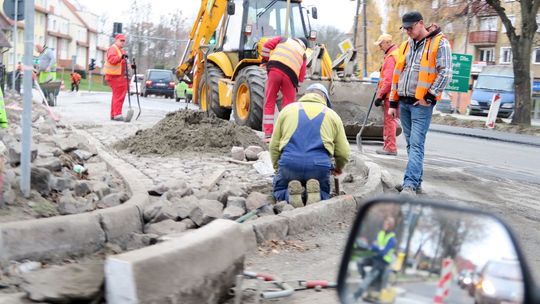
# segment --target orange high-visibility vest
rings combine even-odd
[[[122,62],[120,61],[119,63],[115,64],[110,63],[107,59],[106,61],[103,68],[103,73],[106,75],[121,75],[123,74],[122,67]],[[110,46],[115,48],[119,57],[123,56],[122,52],[119,47],[115,44],[112,44],[114,45]]]
[[[394,57],[395,62],[397,62],[398,58],[398,48],[395,48],[394,50],[389,53],[385,55],[384,62],[390,56]],[[385,78],[384,69],[383,70],[384,64],[383,65],[383,66],[383,67],[381,67],[379,79],[381,79],[382,80],[378,82],[379,91],[383,85],[383,81],[381,81]]]
[[[422,54],[422,57],[420,63],[420,69],[418,78],[418,82],[415,93],[415,98],[420,99],[424,99],[424,98],[437,76],[436,71],[436,58],[440,41],[443,37],[443,34],[439,34],[434,37],[427,38],[425,44]],[[401,74],[404,70],[406,57],[409,50],[409,44],[407,40],[400,45],[397,61],[392,80],[393,89],[391,91],[390,96],[390,100],[398,101],[399,97],[397,91],[397,87]],[[436,96],[436,100],[441,100],[442,93]]]
[[[305,53],[305,49],[296,41],[294,39],[288,38],[285,42],[279,43],[274,50],[270,53],[269,61],[276,61],[281,63],[285,65],[291,69],[295,73],[297,77],[300,77],[300,71],[303,64],[303,58]]]

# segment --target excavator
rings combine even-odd
[[[261,47],[267,39],[275,36],[296,37],[305,37],[311,42],[307,52],[308,62],[306,79],[299,88],[299,96],[310,83],[319,82],[329,88],[334,110],[341,116],[348,138],[355,138],[361,127],[376,88],[374,82],[357,79],[354,74],[356,62],[356,51],[351,49],[332,61],[324,45],[316,43],[316,31],[311,29],[311,19],[318,19],[316,7],[307,8],[302,5],[302,0],[201,0],[201,5],[189,36],[189,40],[176,71],[179,80],[192,84],[193,90],[193,102],[199,105],[202,111],[213,112],[218,118],[230,120],[232,115],[236,124],[248,126],[256,130],[261,130],[265,87],[267,76],[266,70],[262,65]],[[372,111],[362,134],[362,139],[382,140],[382,111]]]

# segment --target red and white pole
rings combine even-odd
[[[487,128],[492,129],[494,128],[496,119],[498,114],[501,102],[501,97],[499,93],[495,93],[492,99],[492,100],[487,118],[486,125]]]
[[[437,288],[436,294],[434,300],[434,304],[442,304],[445,298],[448,297],[450,284],[451,284],[452,275],[453,261],[448,258],[443,260],[442,265],[441,276]]]

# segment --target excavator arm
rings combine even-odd
[[[197,73],[202,73],[202,58],[203,54],[201,50],[201,46],[207,44],[216,30],[227,10],[230,0],[201,0],[201,5],[196,19],[189,36],[188,44],[183,54],[179,65],[176,70],[177,77],[181,80],[186,78],[189,82],[193,81],[194,70]]]

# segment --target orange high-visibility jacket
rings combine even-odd
[[[293,39],[289,38],[283,42],[278,44],[275,48],[270,54],[269,61],[276,61],[282,63],[293,71],[297,78],[300,76],[300,73],[304,60],[305,49],[296,41]]]
[[[384,57],[383,64],[380,71],[377,94],[377,98],[382,98],[389,99],[393,76],[393,74],[398,57],[398,48],[393,44]]]
[[[436,58],[439,47],[439,42],[444,37],[442,33],[433,37],[427,38],[420,63],[420,69],[418,78],[418,82],[415,93],[415,98],[423,100],[429,89],[434,82],[437,76],[436,69]],[[409,50],[409,41],[404,41],[400,47],[392,81],[393,87],[392,91],[390,93],[390,100],[398,100],[397,87],[401,74],[404,70],[406,57]],[[442,93],[436,96],[436,100],[440,100]]]
[[[107,52],[107,56],[106,61],[103,68],[103,73],[106,75],[121,75],[123,74],[122,67],[122,60],[121,58],[123,54],[122,50],[115,44],[113,44],[109,49]],[[111,62],[111,58],[109,58],[110,52],[111,54],[111,49],[115,49],[116,53],[116,54],[112,53],[117,56],[110,56],[113,57],[118,57],[118,58],[114,58],[113,62]],[[116,60],[119,58],[120,60]]]

